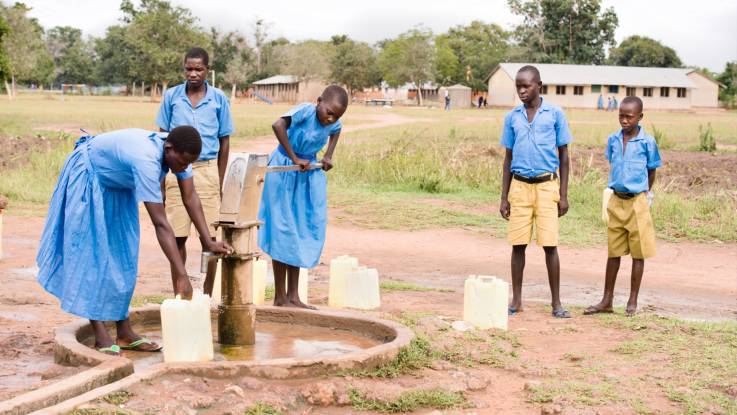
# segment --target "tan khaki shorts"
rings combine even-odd
[[[192,164],[195,189],[200,199],[211,237],[217,236],[213,223],[217,220],[220,206],[220,190],[217,160],[200,161]],[[166,180],[166,199],[165,203],[167,218],[174,231],[175,237],[189,237],[192,221],[182,201],[181,194],[176,177],[172,174],[168,174]]]
[[[533,223],[535,228],[537,242],[538,246],[557,246],[559,230],[558,205],[560,198],[559,184],[558,179],[532,185],[512,178],[508,197],[511,207],[508,229],[508,242],[512,245],[528,245],[532,239]]]
[[[646,193],[642,192],[633,198],[625,200],[613,195],[610,199],[606,209],[609,217],[607,233],[608,237],[608,257],[613,258],[631,254],[632,258],[639,259],[649,258],[655,255],[655,234],[654,227],[647,201]]]

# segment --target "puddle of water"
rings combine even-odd
[[[215,361],[230,360],[251,360],[260,361],[281,358],[310,358],[334,356],[368,348],[380,344],[378,341],[351,333],[347,331],[311,326],[303,326],[266,322],[257,324],[256,344],[251,346],[225,346],[215,343]],[[132,359],[136,370],[158,363],[163,362],[163,353],[125,352],[125,356]],[[139,333],[161,344],[160,329],[146,327]],[[213,338],[218,338],[216,332]]]

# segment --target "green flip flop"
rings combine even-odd
[[[144,344],[152,345],[156,343],[147,338],[144,337],[131,343],[127,345],[121,346],[119,347],[124,350],[129,350],[145,352],[156,352],[161,350],[163,346],[159,345],[154,349],[145,349],[138,347]]]
[[[110,355],[114,355],[119,356],[121,353],[121,349],[118,345],[114,344],[108,347],[97,348],[96,350],[99,352]]]

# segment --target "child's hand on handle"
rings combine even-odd
[[[328,157],[323,157],[321,161],[322,165],[322,169],[325,171],[328,171],[333,168],[333,164],[330,158]]]
[[[193,289],[190,281],[187,275],[180,275],[176,277],[175,296],[180,294],[181,299],[190,300],[193,294]]]
[[[300,166],[300,171],[306,171],[310,164],[309,160],[302,159],[300,158],[296,158],[292,160],[294,164]]]
[[[499,210],[501,215],[505,220],[509,220],[510,213],[511,209],[511,206],[508,200],[502,200],[500,204],[500,206]]]

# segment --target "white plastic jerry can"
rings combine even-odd
[[[266,274],[267,276],[267,260],[255,259],[253,262],[252,278],[253,292],[253,305],[263,305],[265,302]]]
[[[506,330],[508,325],[508,304],[509,286],[507,282],[492,276],[476,276],[472,275],[465,281],[464,288],[464,301],[463,320],[471,324],[480,329],[497,328]]]
[[[344,306],[347,307],[368,310],[380,307],[380,291],[378,271],[372,268],[358,267],[358,269],[352,271],[347,274],[345,281],[345,299]]]
[[[304,268],[300,268],[298,287],[298,291],[299,299],[305,304],[309,304],[308,300],[308,279],[309,273],[308,269]],[[288,277],[285,284],[285,289],[289,289]]]
[[[214,356],[210,314],[210,297],[200,292],[195,292],[191,300],[182,300],[179,295],[174,299],[168,299],[163,302],[160,309],[163,343],[164,362],[200,362],[212,360]]]
[[[604,223],[608,224],[609,217],[608,212],[608,204],[613,194],[613,190],[610,188],[605,188],[602,195],[602,212],[601,216]]]
[[[330,265],[328,304],[331,307],[339,308],[344,307],[346,292],[346,278],[349,273],[358,269],[358,262],[357,258],[346,255],[342,255],[331,260]]]

